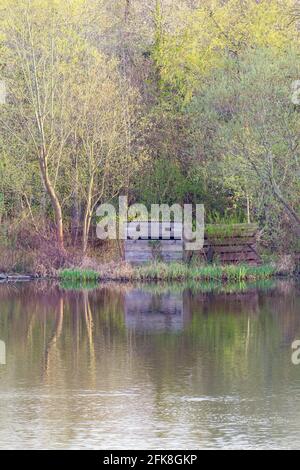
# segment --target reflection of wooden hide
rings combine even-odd
[[[174,331],[182,329],[187,315],[184,307],[183,296],[182,294],[172,294],[168,293],[159,295],[136,289],[125,294],[125,306],[126,324],[128,328],[143,331],[160,331],[169,330]]]
[[[187,308],[193,315],[196,312],[210,314],[212,315],[220,313],[230,313],[239,315],[244,312],[248,314],[255,314],[259,313],[259,294],[255,288],[244,293],[222,294],[196,294],[186,299]]]

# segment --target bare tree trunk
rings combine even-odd
[[[72,243],[74,247],[77,246],[78,236],[78,232],[80,225],[80,209],[79,192],[78,188],[79,188],[78,176],[77,159],[75,156],[73,163],[76,170],[75,185],[74,183],[73,198],[72,219],[71,225]]]
[[[247,208],[247,221],[249,225],[251,223],[250,210],[250,198],[248,193],[246,194]]]
[[[86,206],[84,214],[83,229],[83,234],[82,249],[84,254],[86,253],[88,245],[88,240],[91,222],[92,216],[92,198],[94,183],[94,175],[92,175],[90,179],[89,186],[88,185],[87,199]]]
[[[40,165],[41,173],[43,180],[51,201],[55,216],[56,227],[57,241],[59,248],[63,251],[65,250],[64,243],[63,219],[62,215],[62,211],[60,203],[54,188],[51,182],[48,174],[48,170],[46,166],[45,160],[42,156],[40,159]]]

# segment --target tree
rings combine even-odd
[[[288,49],[283,56],[269,49],[263,49],[245,53],[241,56],[238,64],[231,60],[223,71],[215,73],[201,95],[195,98],[193,106],[196,129],[203,129],[199,132],[202,136],[211,129],[212,154],[219,156],[219,160],[223,166],[223,175],[225,179],[234,175],[241,187],[247,183],[247,190],[252,195],[257,207],[262,203],[268,205],[270,195],[287,215],[298,233],[300,233],[300,190],[299,139],[300,123],[298,110],[291,101],[291,83],[298,77],[300,72],[296,58],[298,54],[297,50]]]
[[[68,101],[69,91],[76,79],[74,65],[80,54],[80,39],[74,35],[74,30],[68,25],[67,21],[53,2],[31,2],[23,1],[18,3],[12,2],[6,11],[5,36],[6,53],[4,74],[9,91],[9,104],[7,114],[3,126],[12,139],[17,139],[22,143],[23,151],[27,153],[27,161],[33,158],[38,162],[42,183],[50,199],[55,216],[57,240],[60,249],[64,250],[64,237],[63,218],[61,202],[57,188],[57,181],[66,143],[71,132],[71,124],[66,118],[66,108]]]
[[[171,26],[165,27],[164,39],[160,44],[160,48],[156,50],[156,62],[160,69],[162,85],[165,92],[180,97],[183,105],[190,101],[194,92],[200,88],[204,78],[208,76],[216,68],[222,68],[230,57],[236,59],[245,51],[250,48],[268,47],[278,51],[283,49],[299,37],[299,32],[295,24],[291,22],[290,11],[294,3],[294,0],[263,0],[259,2],[255,0],[242,1],[238,0],[217,1],[203,0],[197,9],[178,9],[172,16]]]
[[[88,239],[93,215],[98,204],[105,199],[111,199],[119,194],[120,190],[128,187],[131,175],[138,170],[139,162],[139,155],[133,152],[128,144],[134,136],[134,129],[137,118],[136,96],[133,90],[121,76],[116,67],[116,62],[108,59],[103,55],[94,50],[86,58],[84,66],[77,72],[77,83],[72,100],[70,120],[77,123],[73,126],[72,137],[71,155],[77,153],[78,184],[83,207],[82,249],[85,254],[88,246]],[[130,115],[131,129],[130,137],[128,135],[128,115]],[[126,102],[124,107],[124,94],[126,98]],[[81,119],[76,119],[79,115]]]

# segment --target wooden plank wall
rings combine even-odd
[[[174,222],[159,222],[155,221],[151,222],[137,221],[125,223],[125,233],[128,239],[138,239],[142,240],[157,239],[164,239],[168,240],[171,239],[182,240],[183,232],[183,227],[182,223]]]
[[[182,240],[158,240],[157,242],[153,240],[126,240],[124,249],[126,262],[139,264],[154,261],[175,262],[179,262],[183,260],[184,245]]]
[[[183,260],[184,244],[182,237],[182,223],[164,222],[153,221],[151,222],[139,221],[130,222],[125,225],[125,232],[127,236],[124,247],[125,261],[134,264],[140,264],[154,261],[175,262],[179,262]]]
[[[231,226],[226,236],[226,227],[215,225],[214,230],[215,233],[211,234],[211,230],[207,226],[207,232],[205,235],[204,249],[202,255],[204,259],[210,262],[218,261],[223,264],[233,264],[246,263],[250,265],[257,265],[261,264],[261,259],[257,251],[257,243],[256,239],[258,228],[256,224],[236,224]]]
[[[159,239],[155,240],[151,239],[151,227],[149,222],[130,222],[127,226],[127,239],[124,244],[125,262],[140,264],[153,261],[178,262],[189,259],[192,254],[197,256],[204,262],[219,262],[222,264],[231,264],[246,263],[252,265],[258,265],[262,262],[257,251],[256,241],[257,227],[255,224],[237,224],[230,227],[230,230],[226,230],[226,226],[222,226],[214,225],[212,231],[212,226],[208,226],[205,235],[204,249],[200,252],[187,253],[184,249],[184,241],[182,235],[182,224],[170,224],[156,223],[155,231],[159,234]],[[139,239],[131,239],[137,237],[137,223],[141,231],[141,235]],[[171,239],[162,239],[169,232]]]

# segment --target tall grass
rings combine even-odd
[[[62,281],[67,282],[77,283],[94,282],[98,281],[100,277],[99,273],[95,272],[97,271],[90,270],[70,269],[66,269],[61,271],[59,276]]]
[[[267,279],[273,277],[276,273],[276,269],[272,266],[263,266],[233,265],[207,265],[196,267],[191,267],[187,265],[179,263],[166,264],[162,263],[155,264],[151,264],[135,268],[134,273],[135,278],[142,281],[153,280],[169,281],[192,280],[201,280],[210,281],[219,280],[233,282],[239,282],[247,280],[254,280]]]
[[[60,280],[64,282],[75,283],[80,283],[97,282],[101,279],[108,279],[127,281],[163,281],[167,282],[174,281],[199,281],[201,280],[210,282],[217,281],[235,282],[252,281],[268,279],[276,275],[276,268],[270,265],[257,266],[239,265],[214,265],[192,266],[182,263],[173,263],[169,264],[161,263],[152,263],[141,266],[134,267],[126,271],[120,267],[116,266],[113,272],[105,273],[105,269],[101,274],[92,270],[66,269],[60,272]]]

